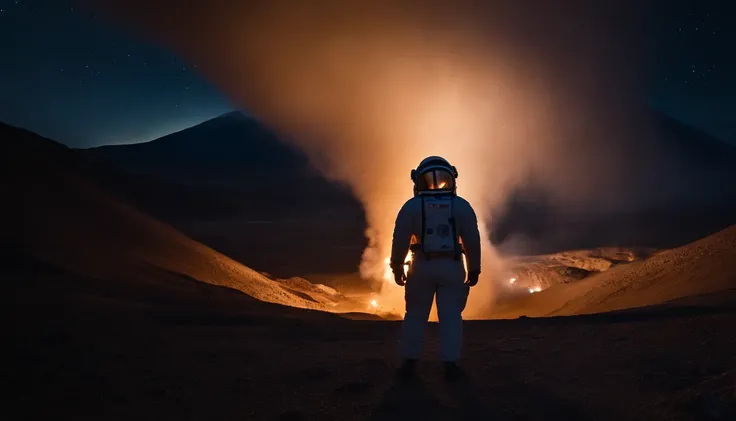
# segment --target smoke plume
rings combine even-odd
[[[553,1],[383,1],[379,0],[261,1],[239,2],[212,0],[208,2],[111,0],[90,2],[89,7],[105,7],[111,17],[176,51],[247,111],[283,133],[305,151],[326,176],[349,185],[366,208],[369,244],[360,268],[366,279],[382,278],[396,212],[412,193],[409,172],[427,155],[442,155],[459,169],[458,191],[474,205],[485,232],[490,208],[502,205],[510,190],[531,177],[542,181],[558,200],[582,206],[613,206],[625,199],[629,183],[622,171],[622,156],[636,127],[641,77],[647,71],[640,59],[644,44],[637,37],[645,13],[641,2]],[[469,317],[480,317],[492,303],[494,281],[505,276],[502,263],[487,241],[484,245],[484,270],[481,282],[471,295],[468,312]],[[399,292],[388,287],[387,295],[401,301]]]

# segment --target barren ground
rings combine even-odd
[[[3,295],[12,309],[8,341],[13,363],[3,377],[11,385],[6,414],[16,414],[17,419],[276,419],[287,420],[312,419],[569,419],[726,419],[736,406],[736,296],[725,294],[687,305],[639,310],[610,315],[467,322],[464,366],[470,375],[467,380],[450,386],[442,381],[440,368],[434,361],[437,329],[430,330],[426,361],[421,368],[421,380],[413,385],[402,384],[393,377],[398,323],[345,320],[333,315],[265,304],[232,290],[205,284],[132,291],[69,276],[55,269],[32,264],[3,271]]]

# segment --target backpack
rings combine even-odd
[[[454,207],[455,197],[452,195],[422,195],[422,222],[421,249],[426,258],[430,258],[434,256],[451,257],[459,260],[461,253],[461,248],[456,228],[456,223],[454,215]]]

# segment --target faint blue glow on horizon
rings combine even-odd
[[[108,145],[118,145],[144,143],[190,128],[210,119],[217,117],[233,110],[232,108],[224,108],[194,114],[188,113],[184,116],[174,116],[167,118],[162,118],[160,124],[155,127],[145,127],[141,124],[139,132],[131,135],[124,135],[116,136],[112,133],[107,137],[98,139],[94,145],[84,147],[84,148]]]

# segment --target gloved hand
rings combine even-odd
[[[404,272],[403,265],[399,266],[392,266],[391,268],[393,272],[394,276],[394,280],[396,284],[400,286],[404,286],[406,282],[406,278]]]
[[[471,287],[475,286],[478,282],[480,274],[480,271],[472,271],[467,274],[467,280],[466,278],[465,284]]]

